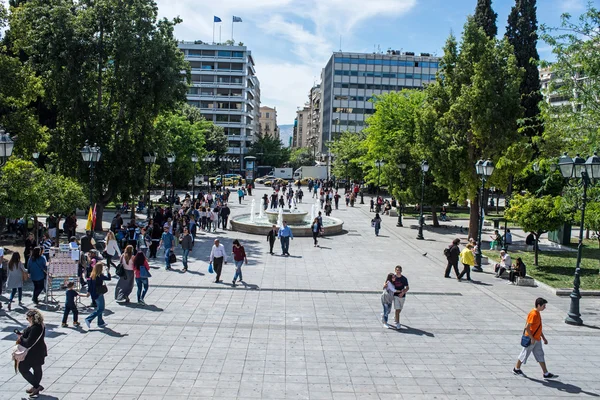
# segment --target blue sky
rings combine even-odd
[[[244,22],[234,24],[234,40],[243,42],[252,52],[261,86],[261,104],[278,107],[278,124],[293,123],[296,109],[304,104],[310,87],[319,80],[321,70],[333,52],[341,49],[345,51],[373,52],[377,45],[383,52],[389,48],[407,51],[436,53],[441,56],[444,43],[451,30],[459,37],[467,15],[472,14],[477,0],[223,0],[217,1],[195,0],[157,0],[160,16],[171,18],[179,15],[184,22],[176,28],[177,39],[212,41],[213,15],[218,16],[224,21],[215,28],[217,41],[221,24],[223,42],[231,37],[232,15],[240,16]],[[587,0],[538,0],[538,23],[558,27],[561,14],[567,12],[577,16],[584,11]],[[498,16],[499,33],[504,34],[508,14],[515,0],[495,0],[492,5]],[[541,41],[537,46],[542,60],[551,58],[550,48]],[[600,0],[593,0],[596,5]]]

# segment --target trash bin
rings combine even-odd
[[[494,229],[500,229],[500,225],[501,219],[493,219],[493,223]]]
[[[553,242],[563,245],[569,245],[571,237],[571,225],[567,223],[557,229],[558,230],[548,232],[548,239]]]

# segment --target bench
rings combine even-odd
[[[392,217],[398,217],[398,213],[397,210],[393,209],[391,210],[390,211],[389,216]]]
[[[522,286],[535,287],[535,281],[532,277],[528,276],[524,277],[517,277],[516,285],[518,286]]]

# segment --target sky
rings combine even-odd
[[[157,0],[160,16],[170,18],[180,16],[184,22],[176,27],[175,34],[179,40],[212,42],[214,16],[220,17],[223,22],[216,25],[215,40],[219,39],[219,24],[223,42],[232,38],[232,15],[242,18],[243,22],[234,24],[234,40],[245,44],[252,53],[261,87],[261,104],[278,108],[278,124],[292,124],[297,109],[305,103],[311,87],[320,80],[320,74],[333,51],[370,52],[390,49],[437,54],[441,57],[443,46],[450,32],[460,37],[466,17],[474,12],[477,0],[221,0],[217,1],[197,0]],[[538,23],[558,28],[562,12],[577,16],[584,12],[587,0],[538,0]],[[508,15],[515,0],[493,0],[492,6],[498,15],[497,25],[500,34],[504,34]],[[551,49],[546,43],[538,42],[538,50],[542,59],[551,59]],[[600,0],[592,0],[596,6]]]

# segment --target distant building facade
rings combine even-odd
[[[267,106],[261,106],[259,113],[259,133],[264,136],[265,135],[276,138],[279,138],[279,130],[277,122],[277,113],[276,108],[272,108]]]

